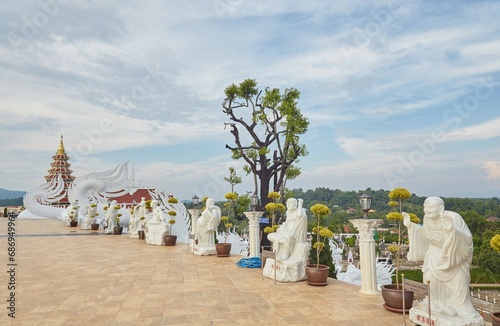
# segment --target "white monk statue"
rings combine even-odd
[[[91,229],[91,224],[96,223],[97,219],[97,204],[92,200],[91,200],[88,207],[87,208],[86,213],[81,224],[81,229]]]
[[[154,245],[164,245],[165,243],[164,237],[167,232],[167,224],[165,223],[165,219],[162,211],[158,200],[152,200],[151,202],[152,212],[150,217],[146,224],[146,243]]]
[[[64,213],[65,213],[65,218],[62,220],[65,221],[66,226],[69,226],[71,221],[78,221],[79,206],[78,201],[79,200],[75,200],[74,202],[67,207]]]
[[[307,220],[306,211],[302,207],[303,200],[301,199],[290,198],[287,201],[286,221],[278,228],[277,232],[268,234],[268,238],[272,243],[273,251],[277,252],[275,257],[279,260],[284,260],[288,259],[292,252],[296,243],[298,242],[302,243],[306,241],[307,237]]]
[[[194,253],[198,255],[207,255],[216,254],[215,245],[215,237],[216,231],[221,219],[221,211],[219,207],[215,205],[215,200],[212,198],[208,198],[206,201],[206,206],[196,223],[196,231],[195,240],[197,240],[197,245],[195,246]]]
[[[424,203],[424,216],[423,225],[414,224],[407,213],[403,213],[404,225],[408,228],[410,248],[408,255],[408,261],[423,261],[422,270],[424,283],[430,282],[430,302],[432,317],[439,325],[484,325],[482,319],[471,303],[469,286],[470,282],[470,270],[473,253],[473,245],[472,234],[463,219],[458,213],[444,210],[444,201],[438,197],[428,197]],[[414,306],[410,311],[410,319],[416,323],[419,316],[428,314],[428,303],[427,299],[416,307]]]
[[[263,275],[268,278],[272,278],[276,277],[276,280],[282,282],[298,282],[306,279],[305,269],[311,245],[307,240],[307,219],[306,210],[302,208],[302,199],[289,198],[287,201],[286,221],[278,228],[277,232],[268,234],[268,238],[272,243],[273,250],[276,254],[276,262],[274,258],[267,258],[263,271]]]
[[[118,212],[119,211],[115,208],[117,205],[117,201],[113,200],[106,211],[105,215],[107,228],[106,229],[106,233],[113,233],[114,231],[114,227],[118,226],[118,224],[116,220]]]
[[[147,213],[146,202],[145,197],[142,197],[140,203],[134,207],[134,220],[135,218],[139,219],[142,217],[146,218],[147,217]]]
[[[152,212],[152,216],[150,221],[161,222],[166,223],[166,220],[164,216],[160,206],[159,205],[159,201],[157,200],[152,200],[151,203]]]
[[[146,202],[145,197],[141,197],[141,202],[132,208],[131,216],[129,224],[129,229],[128,233],[130,238],[139,238],[138,231],[143,229],[144,226],[147,221],[148,214],[146,206]]]

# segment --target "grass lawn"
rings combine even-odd
[[[500,274],[495,274],[488,270],[486,270],[475,267],[471,269],[471,283],[477,283],[500,284]],[[399,273],[399,279],[401,282],[401,274],[403,273],[407,279],[419,282],[423,282],[422,270],[401,270]],[[393,283],[396,283],[394,275],[393,277]]]

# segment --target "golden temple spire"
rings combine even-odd
[[[64,154],[65,152],[65,151],[63,143],[63,135],[61,135],[61,137],[59,147],[57,153],[58,154]]]

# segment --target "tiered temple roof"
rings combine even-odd
[[[51,169],[48,170],[49,174],[45,178],[46,182],[50,182],[54,179],[57,179],[59,175],[61,175],[64,183],[64,191],[66,191],[75,178],[75,177],[70,174],[73,172],[70,168],[69,157],[66,153],[64,147],[63,140],[63,136],[61,135],[60,143],[56,154],[52,156],[53,160],[51,164]],[[61,204],[67,204],[68,202],[67,197],[65,197],[61,200]]]

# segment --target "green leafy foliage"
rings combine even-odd
[[[257,82],[253,79],[246,79],[238,85],[232,84],[225,89],[225,99],[222,105],[223,111],[232,122],[225,124],[230,126],[230,132],[234,138],[234,145],[225,145],[231,151],[233,159],[243,159],[246,164],[244,168],[247,173],[252,173],[255,177],[255,192],[260,193],[261,204],[264,205],[270,201],[266,196],[269,191],[278,191],[286,186],[286,181],[297,177],[300,173],[300,169],[292,164],[308,154],[305,145],[300,144],[300,136],[308,131],[309,121],[301,112],[297,102],[300,97],[300,92],[296,89],[292,88],[281,91],[276,88],[267,88],[261,91],[257,87]],[[258,190],[258,184],[257,180],[261,182]],[[288,172],[289,168],[293,169]]]

